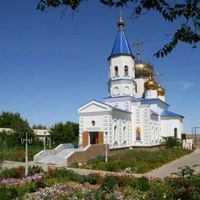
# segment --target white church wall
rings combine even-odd
[[[134,143],[135,146],[149,146],[150,137],[149,132],[150,114],[149,106],[147,105],[143,105],[137,106],[133,104],[132,109],[133,109],[132,118],[133,128],[132,139]],[[137,131],[139,132],[141,133],[137,133]],[[140,135],[140,137],[137,136]],[[139,138],[141,139],[138,139]]]
[[[135,96],[137,97],[135,98],[142,98],[144,91],[144,84],[147,79],[139,78],[133,80],[137,81],[136,82],[137,86],[135,87],[137,87]]]
[[[145,99],[154,99],[158,97],[157,94],[157,90],[147,90],[145,93]]]
[[[130,101],[117,101],[115,102],[109,102],[108,104],[115,108],[116,108],[127,111],[131,111],[131,105]]]
[[[150,123],[149,127],[150,133],[150,143],[151,145],[155,145],[160,143],[160,125],[159,116],[154,114],[152,114],[150,118]]]
[[[174,131],[176,127],[177,129],[177,137],[180,138],[181,138],[181,133],[183,132],[183,128],[182,119],[180,118],[176,118],[162,117],[161,120],[161,138],[163,137],[174,136]]]
[[[161,113],[163,111],[169,109],[167,108],[169,107],[164,104],[160,103],[160,105],[157,101],[157,103],[148,104],[150,105],[150,109],[155,112],[157,113]]]
[[[89,132],[107,132],[109,138],[110,131],[109,133],[109,114],[104,112],[103,113],[99,112],[94,112],[92,113],[87,113],[89,114],[83,113],[85,114],[80,114],[79,121],[79,143],[82,144],[82,133],[86,131]],[[105,135],[104,134],[104,139],[107,139]],[[94,125],[92,122],[93,120],[95,123]]]
[[[111,147],[115,147],[115,148],[124,146],[128,146],[131,145],[131,133],[130,129],[131,119],[130,113],[123,112],[115,110],[113,111],[112,112],[112,139],[111,144],[110,142]]]
[[[111,82],[110,91],[111,94],[110,95],[114,97],[115,96],[134,96],[135,94],[135,83],[131,80],[121,80],[117,81],[113,81]]]
[[[165,96],[158,96],[159,99],[165,102],[166,100]]]

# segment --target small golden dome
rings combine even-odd
[[[157,89],[157,92],[158,96],[164,96],[165,94],[165,89],[159,85]]]
[[[148,90],[156,90],[158,87],[158,85],[156,81],[151,78],[153,77],[150,77],[149,80],[147,80],[144,84],[145,89]]]
[[[118,27],[121,26],[125,26],[125,23],[123,19],[121,17],[117,22]]]
[[[138,78],[142,77],[147,78],[153,75],[153,67],[149,64],[147,64],[143,62],[138,62],[137,64],[136,62],[135,69],[136,78]]]

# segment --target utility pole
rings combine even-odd
[[[46,132],[44,132],[44,150],[46,150]]]
[[[107,143],[108,138],[108,134],[109,133],[105,132],[106,138],[106,146],[105,159],[106,164],[108,161],[108,141]]]
[[[21,143],[24,144],[25,142],[25,177],[28,176],[28,143],[31,144],[32,142],[32,138],[29,138],[28,140],[28,135],[26,131],[26,137],[24,138],[21,137]]]
[[[49,137],[49,149],[51,149],[51,137]]]

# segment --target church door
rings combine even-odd
[[[103,144],[103,133],[101,132],[90,132],[90,144]]]

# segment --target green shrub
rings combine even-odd
[[[101,183],[101,188],[104,190],[108,192],[113,192],[114,191],[114,187],[118,184],[118,177],[114,176],[106,176],[103,180],[102,185]]]
[[[49,169],[49,171],[47,173],[48,178],[55,178],[55,177],[59,178],[62,177],[60,178],[68,177],[67,170],[64,168],[57,168],[55,169],[51,170],[53,169]]]
[[[170,136],[168,137],[163,137],[165,145],[167,146],[165,147],[171,147],[169,148],[175,147],[179,147],[181,144],[180,140],[174,137]]]
[[[24,177],[25,169],[23,166],[21,166],[16,168],[4,169],[0,174],[0,179],[7,178],[20,178]]]
[[[50,178],[65,178],[65,180],[68,179],[66,180],[71,181],[80,182],[80,183],[84,182],[84,178],[83,176],[76,173],[70,170],[64,169],[66,168],[57,168],[53,170],[50,169],[47,173],[47,177]]]
[[[100,200],[104,199],[104,195],[102,190],[100,189],[96,189],[98,190],[94,190],[90,192],[87,194],[85,199],[91,199]]]
[[[79,166],[77,162],[70,164],[70,167],[73,168],[78,168]]]
[[[69,180],[76,182],[82,183],[83,181],[84,183],[84,177],[83,176],[76,173],[70,170],[67,170],[67,173]]]
[[[100,178],[99,175],[95,174],[90,174],[86,176],[85,175],[83,181],[86,182],[90,183],[92,185],[97,185],[95,184],[99,183]]]
[[[148,191],[147,195],[147,199],[164,200],[162,199],[168,200],[172,200],[173,198],[173,194],[171,188],[166,186],[166,184],[162,181],[157,180],[155,181],[151,181],[150,185],[150,189]]]
[[[25,174],[25,168],[23,166],[19,166],[19,167],[7,169],[7,168],[3,170],[0,174],[0,179],[7,178],[23,178]],[[29,167],[29,175],[34,175],[36,173],[44,173],[44,171],[41,167],[37,166],[32,166],[34,167]]]
[[[11,193],[8,189],[1,185],[0,186],[0,199],[3,200],[10,200],[11,198]]]
[[[168,187],[170,187],[173,193],[173,198],[176,199],[186,200],[190,199],[195,200],[199,200],[200,198],[200,176],[194,174],[194,170],[191,168],[187,166],[185,166],[185,167],[181,169],[180,173],[177,173],[178,178],[169,178],[171,177],[165,178],[165,185]]]
[[[136,187],[138,190],[145,191],[149,190],[150,186],[150,184],[148,178],[144,177],[139,178],[137,180]]]
[[[119,169],[119,163],[117,162],[108,162],[105,167],[106,167],[107,172],[108,171],[117,172]]]
[[[118,184],[119,187],[128,187],[135,188],[137,184],[137,182],[136,178],[132,177],[127,177],[129,176],[125,177],[127,176],[123,177],[119,177]]]
[[[32,175],[36,174],[37,173],[44,173],[44,171],[42,167],[36,166],[32,166],[34,167],[29,167],[29,174]]]

